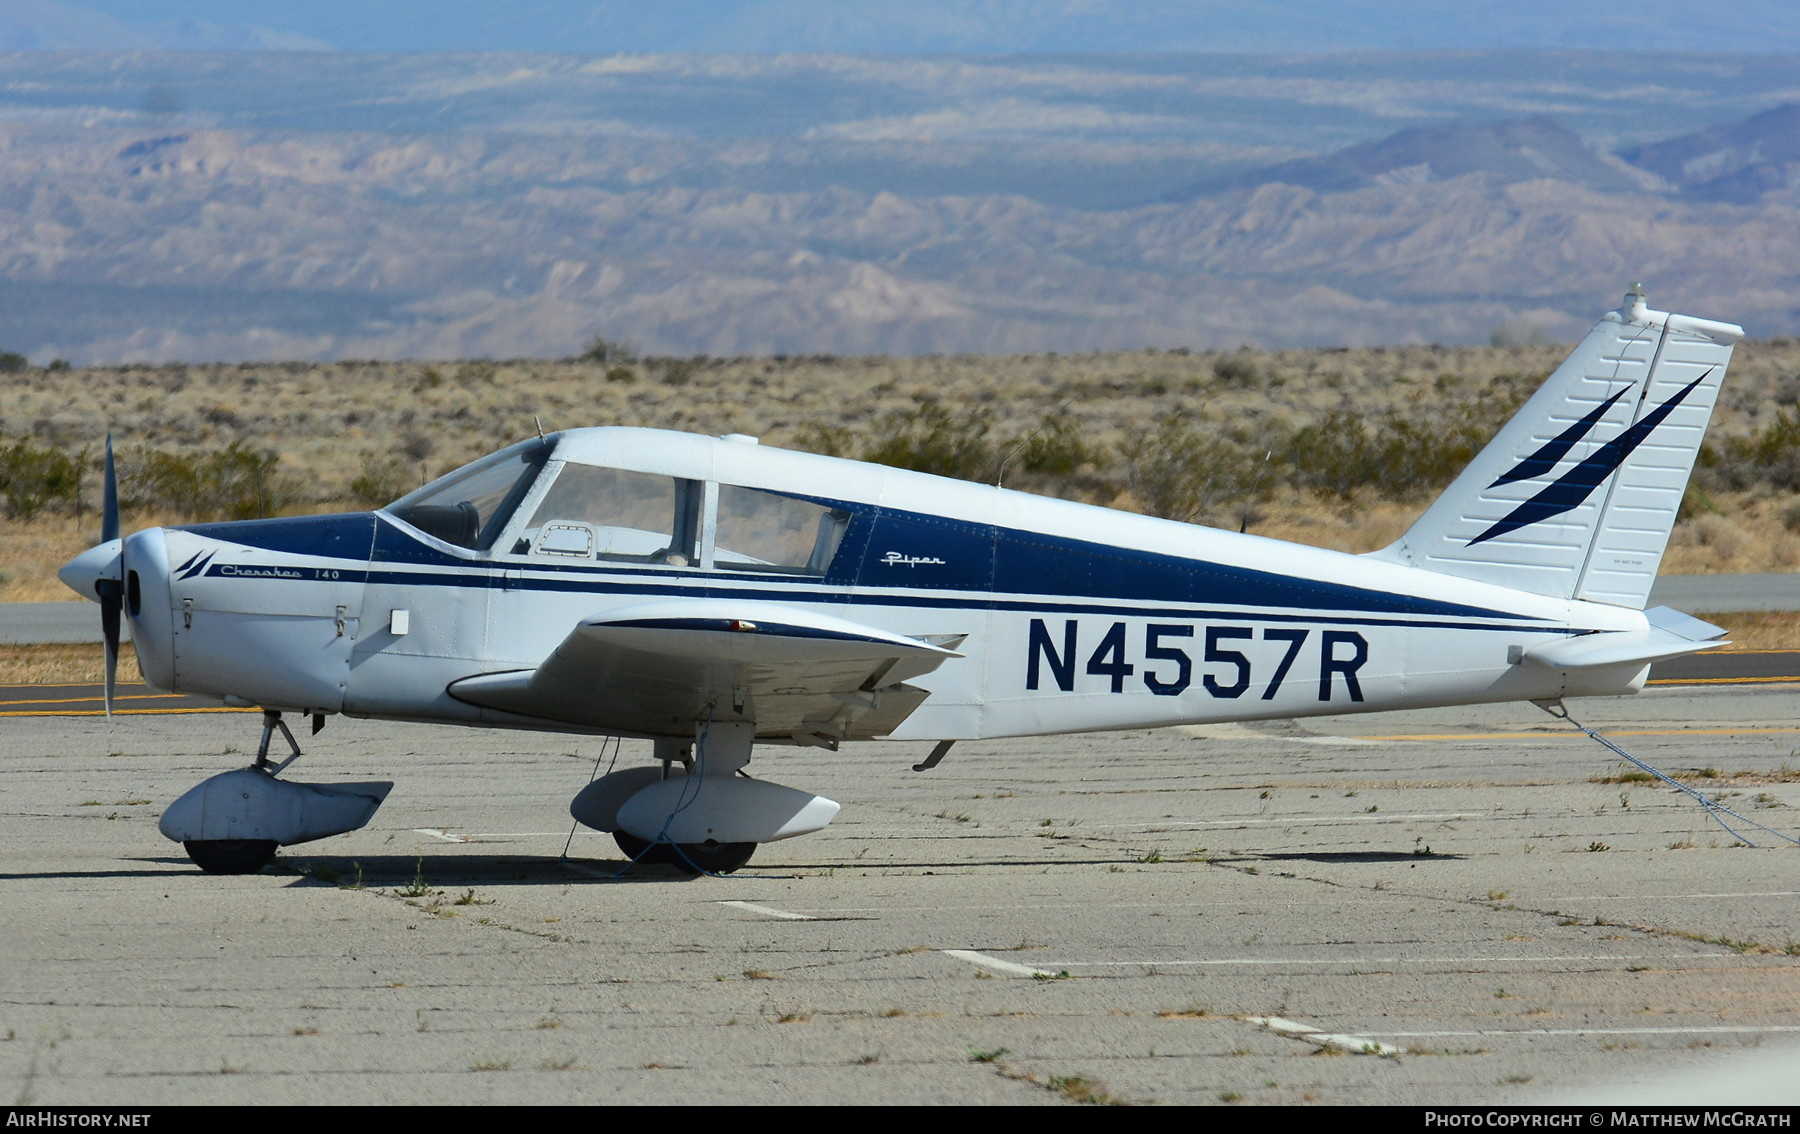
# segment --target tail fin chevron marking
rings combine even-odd
[[[1650,309],[1635,286],[1618,311],[1606,313],[1568,357],[1398,541],[1370,557],[1557,599],[1602,603],[1642,611],[1660,565],[1734,349],[1744,331],[1731,324]]]
[[[1576,444],[1582,441],[1613,405],[1631,389],[1627,387],[1615,393],[1579,421],[1495,480],[1489,488],[1524,480],[1534,479],[1551,471]],[[1471,542],[1481,542],[1485,535]]]
[[[1469,542],[1473,546],[1493,537],[1563,514],[1581,505],[1701,382],[1713,372],[1709,369],[1645,417],[1627,429]],[[1590,425],[1625,392],[1621,390],[1581,423]],[[1553,446],[1548,446],[1519,465],[1520,470]],[[1510,479],[1526,479],[1509,474],[1494,484],[1508,483]],[[1577,440],[1577,436],[1562,448],[1565,453]],[[1561,444],[1564,438],[1560,437],[1552,445]]]

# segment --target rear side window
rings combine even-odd
[[[773,571],[823,576],[827,572],[847,527],[848,513],[811,502],[755,489],[722,484],[719,488],[713,561],[716,568]]]

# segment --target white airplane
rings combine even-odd
[[[742,774],[756,744],[824,746],[877,738],[939,741],[922,768],[936,764],[954,740],[1635,693],[1653,662],[1719,645],[1725,631],[1665,608],[1643,610],[1740,327],[1650,310],[1635,287],[1396,544],[1365,555],[1345,554],[756,443],[639,428],[577,429],[529,439],[458,470],[376,512],[147,529],[121,540],[109,445],[102,542],[61,569],[63,582],[102,605],[109,708],[121,612],[151,685],[265,710],[257,764],[208,779],[167,809],[160,827],[210,873],[257,871],[279,847],[363,827],[392,784],[303,784],[277,777],[299,752],[281,714],[378,718],[653,739],[655,762],[602,776],[576,795],[570,811],[634,857],[717,874],[743,866],[758,844],[819,830],[837,813],[838,803]],[[293,754],[274,764],[267,749],[279,729]]]

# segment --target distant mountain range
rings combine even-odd
[[[1800,334],[1800,107],[1788,103],[1794,57],[1667,57],[1511,52],[1255,59],[1218,56],[1038,59],[276,55],[37,53],[0,57],[0,349],[85,362],[271,358],[549,356],[577,353],[596,333],[663,354],[1059,352],[1150,346],[1353,345],[1574,334],[1631,282],[1644,281],[1654,305],[1743,322],[1755,334]]]
[[[1383,186],[1415,185],[1480,174],[1504,183],[1550,180],[1582,186],[1602,192],[1656,192],[1667,188],[1664,178],[1603,151],[1546,115],[1492,122],[1458,122],[1403,130],[1389,136],[1317,157],[1301,158],[1243,172],[1223,182],[1186,188],[1170,195],[1174,201],[1215,194],[1223,190],[1273,183],[1295,185],[1321,193],[1338,193]]]
[[[1687,197],[1747,203],[1800,186],[1800,103],[1787,103],[1745,120],[1713,127],[1665,141],[1634,147],[1622,154],[1627,162],[1656,174]]]

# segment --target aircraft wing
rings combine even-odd
[[[448,692],[461,701],[522,716],[641,735],[692,736],[697,722],[753,719],[758,740],[784,740],[832,747],[840,740],[886,736],[923,702],[929,692],[904,683],[955,657],[961,636],[925,641],[825,614],[780,604],[722,599],[669,599],[614,609],[582,620],[538,668],[472,676],[450,684]]]

